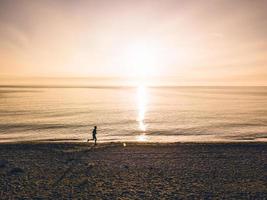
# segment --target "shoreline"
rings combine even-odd
[[[104,146],[123,145],[124,143],[127,145],[153,145],[151,146],[157,145],[161,146],[176,145],[226,145],[230,144],[243,145],[248,145],[252,144],[257,145],[267,145],[267,141],[251,141],[249,140],[245,141],[241,140],[243,141],[197,141],[187,142],[189,141],[183,142],[150,142],[130,141],[124,141],[104,142],[97,142],[97,146]],[[7,145],[29,145],[50,144],[56,144],[75,145],[82,145],[80,146],[87,145],[94,145],[94,143],[92,142],[79,141],[71,140],[73,141],[67,140],[35,140],[31,141],[27,141],[7,142],[0,142],[0,146]]]

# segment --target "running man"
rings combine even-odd
[[[97,143],[97,136],[96,138],[97,130],[97,126],[94,126],[94,128],[92,132],[92,138],[94,139],[91,139],[95,141],[95,146]],[[88,142],[90,139],[87,140],[87,141]]]

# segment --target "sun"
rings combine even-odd
[[[158,47],[155,45],[150,45],[144,42],[145,43],[134,43],[126,46],[125,50],[122,54],[122,60],[123,64],[127,69],[127,75],[142,78],[155,75],[157,72],[158,74],[157,67],[159,59]]]

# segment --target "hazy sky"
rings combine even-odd
[[[267,0],[130,0],[56,0],[0,0],[0,74],[4,75],[35,76],[117,76],[125,77],[132,76],[174,76],[178,81],[198,84],[212,84],[267,85]]]

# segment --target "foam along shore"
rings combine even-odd
[[[114,199],[120,198],[125,199],[140,199],[185,198],[192,199],[207,198],[263,199],[267,199],[267,190],[265,184],[265,170],[267,143],[261,143],[205,143],[163,144],[129,143],[118,143],[100,144],[96,146],[86,143],[55,143],[49,142],[35,143],[26,143],[0,144],[0,199],[14,199],[18,198],[41,199]]]

